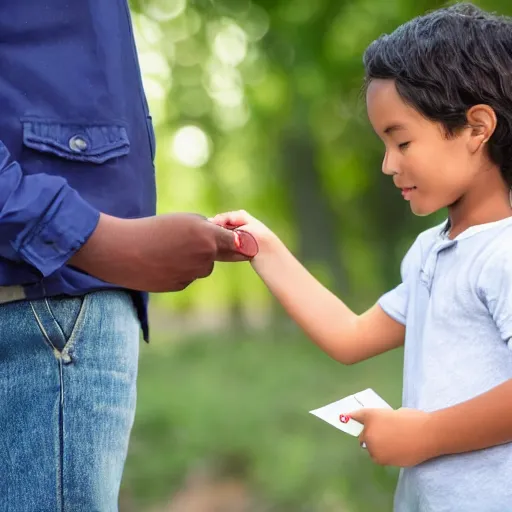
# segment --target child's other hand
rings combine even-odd
[[[397,410],[379,409],[373,409],[369,408],[350,413],[350,417],[364,425],[364,429],[358,438],[362,446],[364,442],[373,461],[381,465],[389,466],[408,467],[416,465],[436,456],[434,440],[434,433],[430,427],[430,414],[419,410],[403,408]]]
[[[250,214],[243,210],[238,210],[219,214],[208,220],[222,227],[233,230],[240,229],[252,235],[258,244],[259,250],[258,255],[269,249],[273,242],[277,240],[275,234],[260,221],[250,215]]]

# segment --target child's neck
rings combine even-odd
[[[457,203],[449,207],[450,229],[448,238],[453,239],[471,226],[479,225],[498,221],[512,216],[512,208],[511,203],[510,188],[501,178],[495,179],[491,176],[487,176],[487,183],[476,186],[470,191],[465,194]]]

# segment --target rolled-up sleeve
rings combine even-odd
[[[45,277],[62,267],[87,240],[96,227],[99,219],[99,212],[88,203],[61,177],[44,174],[24,175],[19,163],[11,160],[10,155],[4,144],[0,141],[0,256],[12,261],[28,263]]]

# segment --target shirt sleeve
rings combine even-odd
[[[40,272],[44,278],[62,267],[87,240],[96,227],[99,219],[99,212],[88,203],[61,177],[44,174],[24,175],[19,163],[11,160],[10,155],[4,144],[0,141],[0,257],[16,262],[24,262],[29,264]]]
[[[378,303],[385,313],[402,325],[406,325],[407,312],[407,308],[409,300],[409,287],[408,280],[417,250],[418,240],[408,250],[401,263],[400,272],[402,282],[397,286],[380,297]]]
[[[503,341],[508,342],[512,339],[512,254],[508,245],[508,252],[504,247],[497,257],[489,259],[485,267],[480,274],[480,282],[478,287],[483,301],[487,307],[499,331]]]

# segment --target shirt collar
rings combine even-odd
[[[505,226],[512,223],[512,216],[506,218],[491,222],[471,226],[458,235],[453,239],[455,241],[464,239],[485,231],[496,228],[496,227]],[[440,238],[448,240],[449,226],[449,220],[442,224],[439,234]]]

